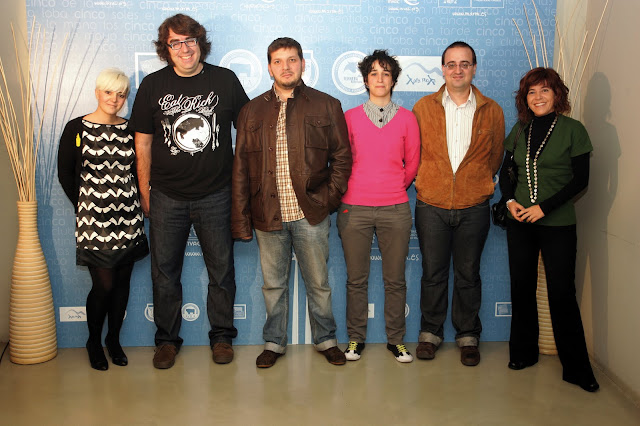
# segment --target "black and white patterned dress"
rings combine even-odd
[[[144,229],[144,217],[142,212],[134,173],[135,157],[133,137],[128,128],[128,121],[117,125],[96,124],[82,119],[82,132],[78,134],[76,143],[82,146],[80,180],[76,220],[76,256],[78,265],[110,268],[123,264],[132,263],[148,254],[148,245]]]

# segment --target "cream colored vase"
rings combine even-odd
[[[37,220],[37,201],[18,202],[17,205],[18,209],[19,227],[18,241],[14,261],[10,297],[10,320],[9,324],[10,342],[10,361],[19,364],[33,364],[45,362],[57,356],[57,343],[55,318],[52,294],[47,265],[44,257],[39,238]]]
[[[539,353],[547,355],[557,355],[557,349],[555,344],[555,340],[552,327],[548,299],[546,275],[541,252],[539,255],[537,289],[536,295],[538,315],[539,335],[538,346],[539,344]]]

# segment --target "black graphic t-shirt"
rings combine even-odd
[[[143,79],[135,99],[130,120],[131,126],[136,132],[153,134],[151,174],[151,186],[172,198],[179,200],[195,200],[200,199],[225,186],[230,184],[233,156],[231,133],[231,124],[235,125],[240,110],[248,98],[237,77],[231,70],[205,63],[202,72],[192,77],[180,77],[170,65],[147,76]]]

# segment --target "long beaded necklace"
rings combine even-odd
[[[538,192],[538,181],[537,160],[542,150],[557,122],[558,115],[556,115],[546,135],[535,154],[533,161],[533,187],[532,184],[530,169],[530,155],[531,137],[533,124],[533,120],[529,129],[527,141],[526,163],[526,170],[527,180],[531,203],[536,203]]]

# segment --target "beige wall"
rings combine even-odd
[[[640,65],[640,27],[637,22],[640,12],[640,1],[610,1],[580,89],[579,117],[588,129],[594,148],[591,165],[590,185],[586,193],[578,203],[578,254],[577,283],[588,346],[594,360],[636,401],[640,403],[640,365],[635,358],[640,349],[639,333],[640,311],[637,307],[640,297],[640,227],[638,218],[640,210],[640,146],[638,139],[640,80],[636,75]],[[558,21],[561,28],[570,28],[575,32],[567,40],[574,54],[580,44],[585,26],[592,35],[597,27],[606,0],[581,1],[572,23],[566,22],[574,11],[575,0],[558,0]]]
[[[17,238],[17,210],[16,206],[17,196],[16,185],[2,135],[0,133],[0,207],[0,222],[1,226],[0,237],[0,342],[8,342],[9,332],[9,296],[12,264]],[[10,24],[12,22],[18,33],[26,34],[26,6],[24,1],[3,2],[0,17],[0,39],[6,42],[0,44],[0,53],[7,75],[7,79],[10,86],[17,87],[17,76]],[[14,95],[19,97],[19,92]]]

